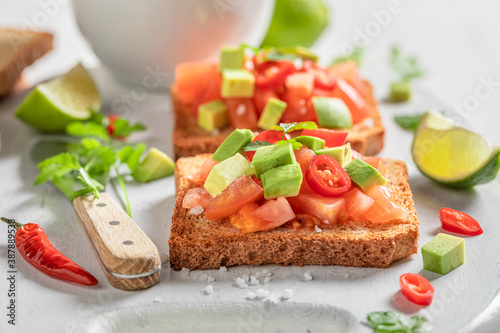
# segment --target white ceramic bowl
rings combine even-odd
[[[73,5],[78,26],[103,64],[121,79],[141,85],[158,83],[162,88],[173,83],[175,65],[180,62],[195,60],[216,59],[221,45],[236,44],[243,42],[257,46],[262,40],[268,28],[275,1],[266,0],[74,0]]]

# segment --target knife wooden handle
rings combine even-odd
[[[154,244],[148,237],[114,200],[107,193],[101,193],[98,200],[93,195],[77,197],[73,202],[74,209],[92,244],[95,253],[105,274],[109,281],[115,288],[127,290],[138,290],[147,288],[157,283],[160,275],[161,260],[158,250]]]

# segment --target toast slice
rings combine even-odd
[[[197,119],[191,115],[193,106],[183,103],[179,98],[175,86],[171,87],[171,96],[174,110],[175,122],[173,137],[175,158],[190,156],[205,153],[214,153],[224,140],[234,129],[230,127],[223,129],[217,134],[208,133],[197,125]],[[371,114],[365,119],[356,124],[354,124],[348,135],[347,141],[351,143],[351,147],[362,154],[369,156],[374,155],[382,150],[384,143],[384,135],[385,131],[377,106],[373,93],[372,85],[368,82],[364,81],[367,93],[366,96],[367,102],[371,109]]]
[[[184,268],[195,269],[216,269],[222,266],[274,264],[289,265],[333,265],[371,267],[387,267],[393,262],[406,257],[417,252],[419,236],[419,224],[408,181],[408,173],[404,162],[384,158],[386,169],[387,187],[394,191],[394,202],[407,209],[409,213],[406,219],[382,225],[370,225],[342,224],[324,228],[322,232],[310,231],[295,231],[283,226],[270,231],[244,234],[231,225],[228,218],[214,221],[207,220],[203,215],[190,214],[190,210],[182,207],[182,201],[187,190],[196,186],[188,177],[197,171],[210,154],[178,159],[176,165],[177,202],[174,211],[169,242],[170,264],[175,271]]]
[[[52,50],[53,44],[53,36],[48,33],[22,30],[6,29],[0,29],[0,97],[8,94],[14,87],[21,76],[22,71],[28,66]]]

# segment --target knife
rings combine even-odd
[[[111,285],[116,288],[124,290],[141,290],[152,286],[158,282],[160,275],[161,261],[158,249],[149,238],[126,213],[107,193],[101,192],[98,199],[92,195],[76,197],[72,202],[76,214],[90,242],[102,269]],[[31,150],[31,158],[35,165],[47,158],[66,151],[69,144],[76,141],[64,139],[51,139],[49,140],[41,140],[34,144]],[[97,180],[104,185],[108,182],[107,176]],[[70,192],[61,189],[69,199]]]

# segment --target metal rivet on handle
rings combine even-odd
[[[124,246],[125,245],[129,245],[133,244],[133,241],[129,240],[125,241],[123,241]]]
[[[109,224],[115,226],[115,225],[119,225],[121,223],[118,221],[110,221]]]
[[[105,207],[107,205],[104,203],[99,203],[95,206],[101,207]]]

